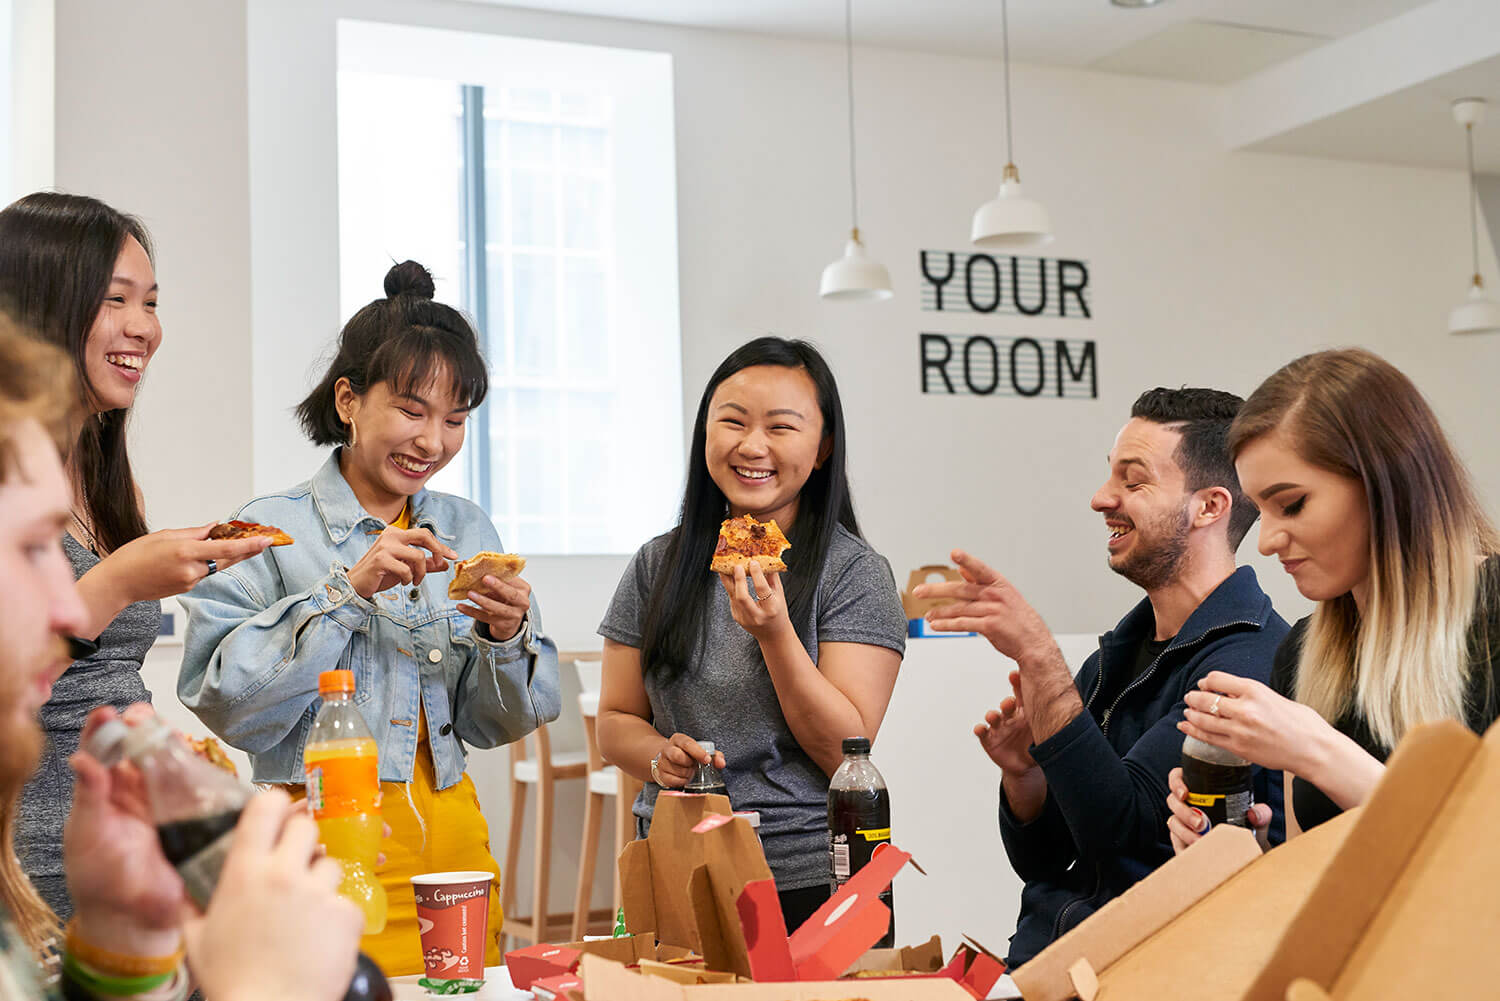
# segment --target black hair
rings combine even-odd
[[[91,197],[40,191],[23,197],[0,212],[0,304],[22,325],[63,350],[73,359],[80,402],[90,413],[98,406],[97,393],[87,374],[87,342],[108,290],[117,259],[128,237],[136,239],[155,263],[150,237],[141,221]],[[112,552],[148,531],[126,449],[129,408],[100,412],[84,421],[78,437],[68,448],[69,471],[77,477],[94,538],[102,553]]]
[[[1220,486],[1229,492],[1232,502],[1226,536],[1232,552],[1236,550],[1260,513],[1242,491],[1229,447],[1229,430],[1245,401],[1239,396],[1215,389],[1186,387],[1175,389],[1158,387],[1142,393],[1132,405],[1131,416],[1167,426],[1181,435],[1173,458],[1184,472],[1187,488],[1191,491]]]
[[[349,444],[349,429],[337,411],[335,387],[340,378],[347,378],[356,394],[363,395],[373,386],[385,381],[396,394],[417,393],[440,371],[446,372],[452,393],[462,408],[473,409],[482,403],[488,391],[488,372],[473,325],[456,308],[433,301],[435,287],[429,270],[411,259],[391,267],[384,279],[386,298],[373,300],[350,317],[339,335],[335,355],[321,381],[296,408],[296,415],[307,436],[317,445]]]
[[[804,341],[770,336],[757,338],[735,350],[716,369],[703,392],[697,412],[688,458],[685,490],[678,524],[669,534],[669,542],[647,600],[641,647],[643,673],[667,684],[686,674],[705,640],[712,588],[719,586],[708,571],[722,521],[727,515],[728,500],[711,478],[705,457],[709,405],[718,386],[731,376],[746,368],[770,365],[805,371],[815,386],[829,452],[825,461],[812,472],[801,491],[797,517],[787,533],[795,566],[782,577],[791,621],[801,635],[811,628],[812,605],[824,561],[838,525],[857,537],[861,535],[854,513],[846,471],[846,436],[844,418],[835,377],[816,347]]]

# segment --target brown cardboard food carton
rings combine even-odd
[[[962,577],[957,569],[943,564],[933,564],[920,567],[912,571],[909,577],[907,586],[900,595],[907,620],[922,619],[929,610],[944,603],[941,599],[916,599],[912,594],[916,587],[931,580],[961,581]]]
[[[1406,737],[1388,763],[1386,774],[1282,935],[1273,954],[1243,996],[1244,1001],[1276,1001],[1295,996],[1366,1001],[1404,1001],[1413,997],[1471,999],[1500,997],[1500,951],[1494,946],[1500,927],[1500,846],[1495,833],[1500,822],[1500,724],[1491,726],[1484,738],[1451,721],[1420,727]]]
[[[1454,721],[1414,729],[1388,761],[1386,774],[1367,802],[1261,856],[1248,831],[1218,828],[1011,974],[1027,1001],[1110,1001],[1181,995],[1189,980],[1194,1001],[1403,1001],[1412,997],[1473,998],[1500,996],[1500,953],[1491,946],[1500,925],[1494,890],[1500,883],[1500,850],[1490,835],[1500,818],[1500,724],[1481,739]]]

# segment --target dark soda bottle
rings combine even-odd
[[[1187,735],[1184,740],[1181,760],[1183,781],[1188,790],[1188,804],[1204,813],[1212,825],[1227,824],[1243,827],[1250,826],[1246,814],[1253,803],[1253,763],[1217,747]]]
[[[715,794],[727,796],[727,787],[720,771],[711,763],[716,750],[714,742],[700,741],[699,744],[710,757],[710,762],[706,764],[698,764],[695,772],[684,787],[684,792],[698,794]]]
[[[830,892],[835,893],[870,860],[879,846],[890,842],[890,798],[883,778],[870,759],[870,741],[864,737],[849,737],[842,741],[844,760],[830,780],[828,799],[828,830],[830,881]],[[892,888],[887,887],[880,898],[891,911],[890,927],[874,947],[892,948],[895,941],[895,920]]]
[[[205,910],[216,886],[241,813],[253,792],[225,771],[200,758],[154,716],[131,726],[117,719],[103,724],[91,737],[87,751],[107,767],[128,759],[141,771],[162,852],[182,876],[188,895]],[[392,989],[382,972],[369,956],[359,953],[354,977],[343,1001],[392,1001]]]

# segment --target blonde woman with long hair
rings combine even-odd
[[[1270,687],[1225,673],[1209,674],[1189,702],[1180,730],[1263,766],[1286,770],[1288,834],[1316,825],[1365,801],[1383,774],[1385,760],[1405,734],[1421,724],[1453,718],[1482,733],[1500,714],[1494,677],[1500,662],[1500,540],[1429,404],[1404,373],[1369,351],[1349,349],[1308,354],[1277,371],[1249,397],[1231,429],[1230,446],[1244,491],[1261,510],[1260,553],[1277,556],[1304,596],[1318,603],[1313,614],[1297,623],[1277,652]],[[1179,851],[1207,830],[1201,815],[1186,803],[1180,772],[1172,773],[1169,828]]]

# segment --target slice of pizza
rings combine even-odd
[[[272,539],[272,546],[293,545],[294,539],[283,530],[272,526],[236,520],[215,525],[208,535],[208,540],[234,540],[258,537],[268,537]]]
[[[209,736],[197,738],[185,733],[184,736],[193,752],[210,763],[236,776],[238,775],[237,768],[233,761],[226,755],[216,738]]]
[[[789,569],[780,557],[790,544],[774,519],[763,522],[757,521],[749,514],[736,518],[723,520],[715,553],[710,566],[712,573],[732,573],[734,566],[757,562],[765,572],[780,572]]]
[[[470,591],[474,590],[485,576],[493,576],[502,581],[511,579],[519,575],[526,567],[526,559],[522,556],[506,553],[482,552],[456,564],[454,577],[449,586],[448,595],[450,599],[464,599]]]

